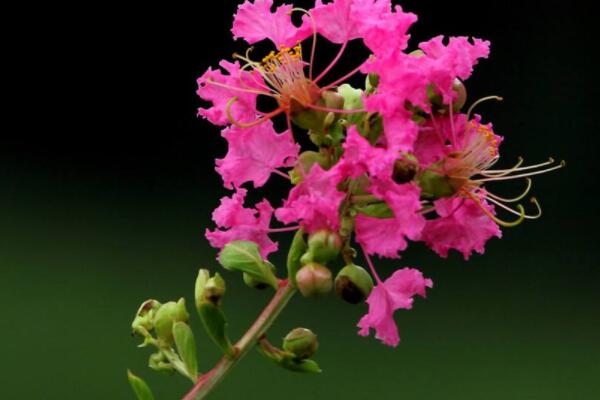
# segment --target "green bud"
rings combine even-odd
[[[319,164],[323,169],[327,169],[328,165],[326,157],[322,154],[318,152],[312,151],[305,151],[299,155],[298,160],[290,175],[292,180],[292,184],[297,184],[301,182],[304,175],[308,174],[314,164]]]
[[[458,79],[455,79],[453,85],[453,89],[457,94],[457,96],[453,103],[453,110],[456,112],[460,111],[465,104],[467,100],[467,93],[465,85]]]
[[[342,247],[342,240],[338,233],[329,231],[330,230],[325,230],[320,230],[310,235],[308,239],[308,253],[310,253],[313,261],[325,263],[334,259],[337,257]]]
[[[228,270],[244,272],[250,275],[257,280],[263,282],[267,283],[272,287],[278,289],[278,281],[272,269],[272,265],[264,260],[260,254],[258,246],[256,243],[249,241],[232,241],[225,246],[220,253],[219,260],[222,266]]]
[[[211,303],[215,305],[219,305],[222,298],[225,293],[226,289],[225,283],[224,279],[217,272],[214,276],[208,279],[205,285],[202,297],[205,302]]]
[[[185,322],[190,318],[185,306],[185,299],[181,298],[178,302],[171,301],[164,304],[157,310],[154,319],[154,327],[157,337],[167,344],[173,343],[172,327],[175,322],[181,321]]]
[[[375,92],[376,89],[379,83],[379,77],[378,75],[373,73],[369,73],[367,76],[365,85],[366,91],[368,94]]]
[[[412,181],[418,171],[418,164],[414,156],[410,155],[406,155],[403,157],[397,159],[394,163],[393,169],[392,178],[396,183],[400,184],[407,183]]]
[[[354,264],[348,264],[338,274],[335,280],[335,290],[339,297],[351,304],[357,304],[363,302],[369,295],[373,287],[373,280],[367,271],[363,268]]]
[[[167,371],[169,372],[173,370],[173,367],[169,361],[166,356],[162,351],[158,351],[158,352],[150,355],[149,360],[148,366],[152,369],[158,371]]]
[[[270,287],[269,283],[261,279],[259,279],[247,273],[243,273],[243,280],[246,285],[252,288],[258,289],[259,290],[263,290],[269,287]],[[272,272],[273,270],[273,275],[276,271],[275,266],[268,262],[265,262],[269,265],[270,265]]]
[[[204,290],[206,283],[210,278],[210,272],[205,269],[200,269],[195,283],[195,304],[197,309],[204,300]]]
[[[325,107],[335,109],[343,109],[345,100],[343,96],[335,92],[327,90],[322,93],[321,96]]]
[[[296,328],[289,332],[285,337],[283,341],[283,349],[288,352],[293,353],[296,359],[306,359],[314,355],[318,347],[318,342],[317,337],[311,330],[304,328]]]
[[[141,304],[131,325],[134,334],[139,334],[143,336],[149,336],[149,332],[154,328],[154,323],[153,319],[156,312],[160,307],[161,303],[153,299],[149,299]]]
[[[311,262],[300,269],[296,275],[296,280],[298,288],[304,297],[321,296],[328,294],[331,290],[333,285],[331,271],[324,266],[317,263]]]
[[[421,196],[427,199],[434,200],[445,197],[450,197],[456,193],[456,188],[450,180],[446,176],[433,171],[440,169],[434,164],[431,168],[424,171],[418,175],[416,181],[421,190]]]
[[[307,249],[307,245],[304,236],[304,232],[301,228],[295,234],[291,244],[289,250],[287,258],[287,266],[288,276],[294,286],[296,286],[295,278],[298,271],[302,266],[301,258],[305,253]]]

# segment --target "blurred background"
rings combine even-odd
[[[147,368],[148,349],[138,349],[128,327],[140,302],[150,297],[164,302],[185,296],[192,312],[193,285],[199,266],[221,271],[202,232],[213,227],[209,215],[227,193],[214,169],[214,158],[225,155],[225,144],[218,129],[197,118],[196,77],[246,45],[232,40],[229,31],[236,1],[198,2],[193,5],[145,2],[135,7],[104,3],[23,9],[10,14],[17,26],[8,34],[6,63],[11,70],[3,79],[9,94],[0,151],[0,337],[3,342],[0,395],[1,399],[134,399],[124,373],[128,367],[149,382],[158,399],[179,399],[190,386],[182,377],[161,375]],[[551,156],[568,161],[567,168],[535,180],[533,191],[543,205],[545,217],[504,231],[504,239],[490,241],[484,256],[474,256],[467,263],[457,253],[441,260],[420,244],[413,245],[400,261],[376,261],[383,276],[400,266],[416,266],[436,282],[427,299],[418,299],[413,310],[395,313],[403,341],[397,349],[388,348],[371,338],[358,337],[355,325],[367,307],[347,305],[332,295],[321,302],[296,297],[272,329],[271,337],[278,338],[299,325],[317,332],[322,347],[315,357],[325,372],[317,376],[298,375],[275,367],[253,351],[213,394],[213,399],[304,399],[311,398],[445,400],[546,399],[591,399],[600,396],[600,313],[597,198],[598,162],[597,73],[591,11],[572,2],[447,2],[406,0],[403,9],[417,13],[420,21],[412,28],[411,46],[438,34],[474,36],[492,40],[492,56],[480,64],[467,84],[470,101],[492,93],[505,97],[504,103],[486,103],[477,110],[504,136],[504,166],[522,156],[532,164]],[[223,271],[229,290],[224,302],[233,338],[242,334],[271,296],[245,287],[238,275]],[[208,370],[220,356],[193,315],[201,369]],[[274,177],[274,184],[258,192],[251,200],[266,196],[277,205],[286,188]],[[365,54],[355,45],[335,73],[349,71]],[[323,45],[319,51],[319,65],[326,64],[335,48]],[[284,252],[271,258],[276,265],[284,265]],[[290,236],[280,233],[280,248],[285,249]]]

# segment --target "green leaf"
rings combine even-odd
[[[374,204],[370,204],[365,206],[357,207],[356,206],[356,210],[360,213],[371,217],[380,218],[390,218],[394,217],[393,211],[389,207],[386,203],[376,203]]]
[[[227,323],[223,312],[216,306],[210,303],[204,303],[199,306],[199,313],[205,329],[209,336],[215,343],[228,357],[232,357],[235,353],[235,350],[226,334],[226,327]]]
[[[195,379],[198,374],[196,346],[193,333],[190,327],[184,322],[178,322],[173,325],[173,335],[178,353],[183,361],[189,374]]]
[[[135,375],[129,370],[127,372],[129,382],[134,393],[135,393],[137,400],[154,400],[154,396],[153,396],[152,392],[148,386],[142,379]]]
[[[250,241],[232,241],[223,248],[219,256],[219,261],[224,268],[234,271],[240,271],[249,274],[257,279],[265,282],[277,290],[278,282],[270,266],[262,258],[257,244]]]
[[[295,234],[290,247],[287,258],[287,263],[288,277],[294,286],[296,285],[296,274],[301,267],[302,266],[300,260],[302,256],[307,250],[307,244],[304,238],[304,232],[301,228]]]
[[[319,366],[314,360],[310,359],[298,360],[285,357],[280,364],[283,367],[287,369],[295,372],[310,373],[321,373],[322,371]]]

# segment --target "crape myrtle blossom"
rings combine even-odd
[[[479,62],[489,56],[490,42],[476,38],[439,36],[409,47],[409,29],[418,17],[387,0],[316,0],[312,9],[299,9],[290,4],[274,5],[272,0],[247,0],[238,6],[232,29],[233,36],[251,45],[266,40],[275,50],[254,59],[251,48],[234,55],[234,61],[221,61],[219,70],[208,69],[198,80],[198,96],[209,104],[199,108],[198,115],[223,128],[222,135],[228,143],[227,155],[216,161],[216,171],[222,176],[225,187],[236,192],[223,198],[212,216],[218,228],[205,231],[211,246],[220,249],[235,240],[254,241],[265,259],[279,247],[269,234],[299,230],[309,238],[325,238],[336,246],[340,257],[302,257],[303,265],[322,275],[325,267],[314,262],[330,263],[332,270],[342,258],[348,267],[357,256],[356,246],[362,250],[376,283],[367,298],[368,313],[358,322],[359,334],[365,336],[374,328],[376,338],[394,347],[400,341],[393,313],[398,309],[411,309],[415,295],[423,297],[434,284],[415,268],[398,269],[382,282],[369,256],[400,258],[410,242],[421,241],[443,258],[453,249],[468,259],[474,252],[483,254],[488,239],[501,237],[501,229],[541,216],[540,204],[532,197],[533,213],[528,213],[519,202],[526,197],[531,187],[531,176],[563,167],[552,160],[523,167],[521,158],[512,168],[494,168],[500,157],[501,136],[473,110],[482,101],[500,98],[492,96],[476,101],[464,112],[467,96],[465,83]],[[243,207],[248,187],[265,187],[274,173],[291,187],[285,199],[263,200],[253,208]],[[494,182],[513,179],[525,181],[525,191],[512,198],[500,196],[490,187]],[[347,67],[338,65],[350,41],[361,43],[372,54]],[[338,45],[337,51],[323,56],[331,62],[321,71],[313,71],[319,42],[325,40]],[[259,95],[273,99],[276,107],[268,112],[257,109]],[[366,80],[365,89],[352,88],[347,81],[361,73]],[[299,13],[303,18],[295,25],[291,14]],[[288,128],[279,134],[274,127],[280,123]],[[298,143],[310,142],[310,146],[302,149]],[[511,221],[500,215],[515,215]]]

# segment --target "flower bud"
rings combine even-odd
[[[158,351],[158,352],[150,355],[149,360],[149,367],[154,370],[159,371],[172,371],[173,367],[165,355],[162,351]]]
[[[338,274],[335,280],[335,290],[339,297],[351,304],[357,304],[364,301],[369,295],[373,287],[373,280],[367,271],[363,268],[354,264],[348,264]]]
[[[324,266],[314,262],[312,262],[302,267],[296,274],[296,280],[298,288],[304,297],[321,296],[328,294],[331,290],[333,285],[331,271]]]
[[[150,299],[141,304],[131,325],[133,333],[139,334],[143,336],[149,336],[149,332],[154,328],[153,320],[156,312],[162,304],[154,299]]]
[[[311,169],[314,164],[319,164],[322,168],[327,169],[328,167],[328,161],[324,155],[318,152],[312,151],[304,151],[299,155],[298,160],[296,164],[290,174],[292,182],[295,185],[301,182],[304,176],[309,173]]]
[[[324,106],[328,108],[339,110],[343,109],[345,100],[343,96],[333,91],[326,91],[322,92],[321,97],[324,103]]]
[[[311,234],[308,239],[308,251],[311,255],[312,260],[319,262],[325,263],[336,258],[342,247],[342,241],[338,233],[323,229]]]
[[[214,276],[208,279],[204,287],[204,290],[202,296],[205,301],[213,304],[216,306],[218,306],[226,290],[225,282],[223,278],[217,272]]]
[[[172,327],[175,322],[181,321],[185,322],[190,318],[185,306],[185,299],[181,298],[178,302],[171,301],[164,304],[157,310],[154,319],[154,327],[157,337],[167,343],[172,343],[173,339],[172,331]]]
[[[258,289],[259,290],[263,290],[269,287],[270,287],[270,283],[266,281],[253,276],[247,273],[243,273],[243,280],[246,285],[252,288]],[[268,262],[266,262],[270,266],[274,274],[276,271],[275,266]]]
[[[396,183],[400,184],[407,183],[412,181],[418,170],[418,164],[413,156],[408,155],[398,159],[394,162],[392,178]]]
[[[467,100],[467,94],[465,85],[458,79],[455,79],[453,86],[453,90],[456,92],[457,96],[453,103],[453,111],[458,112],[465,104]]]
[[[304,328],[296,328],[289,332],[285,337],[283,341],[283,349],[288,352],[293,354],[296,359],[306,359],[314,355],[318,347],[318,342],[317,337],[311,330]]]

